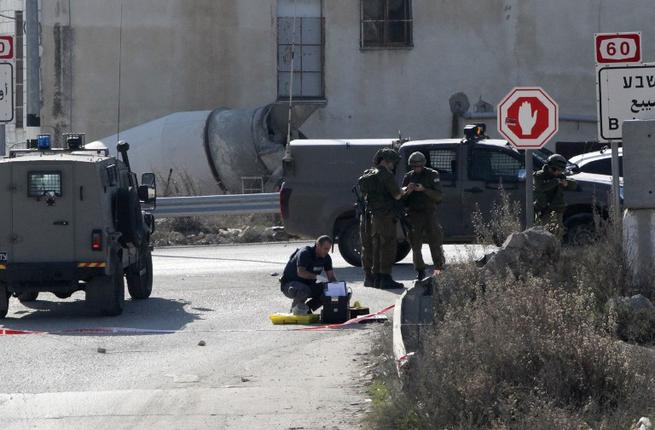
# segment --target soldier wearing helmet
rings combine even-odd
[[[576,189],[577,185],[575,181],[566,177],[564,172],[568,163],[565,157],[559,154],[550,155],[542,169],[534,174],[534,200],[535,216],[536,222],[547,227],[550,231],[561,239],[564,234],[563,216],[565,207],[564,191],[571,191]]]
[[[359,228],[361,248],[361,261],[365,279],[364,284],[365,287],[375,287],[375,278],[373,270],[372,236],[371,213],[368,209],[366,202],[368,193],[376,188],[376,179],[377,169],[382,159],[382,148],[376,152],[373,158],[373,167],[367,168],[359,178],[357,185],[360,195],[358,196],[360,208],[359,213]]]
[[[389,148],[385,148],[377,152],[375,160],[377,164],[366,192],[367,210],[370,214],[371,256],[371,271],[374,288],[402,288],[403,284],[393,280],[391,275],[392,267],[395,261],[397,250],[396,225],[397,220],[395,215],[394,206],[406,193],[411,191],[414,187],[407,187],[410,189],[401,189],[395,181],[394,173],[396,166],[400,159],[398,152]]]
[[[442,190],[438,171],[426,167],[426,158],[423,153],[416,151],[411,154],[408,160],[411,170],[404,176],[403,185],[411,189],[405,198],[408,220],[410,225],[409,234],[409,239],[412,249],[414,267],[417,272],[417,279],[422,280],[425,276],[426,265],[422,256],[422,244],[428,243],[435,268],[435,274],[441,273],[445,262],[442,245],[443,241],[443,231],[438,218],[437,206],[442,200]]]

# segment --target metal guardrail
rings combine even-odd
[[[157,207],[153,212],[155,216],[160,218],[194,216],[247,214],[260,213],[279,213],[279,193],[259,193],[257,194],[246,194],[218,195],[183,197],[163,197],[157,198]]]
[[[427,281],[417,282],[397,299],[393,317],[393,352],[399,378],[402,373],[401,369],[408,363],[420,346],[421,338],[424,327],[433,325],[433,292],[437,282],[431,279]]]

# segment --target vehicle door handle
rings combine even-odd
[[[473,187],[475,188],[464,189],[465,192],[476,193],[482,193],[484,191],[483,189],[478,187]]]
[[[53,221],[53,225],[63,226],[67,226],[69,224],[68,221],[64,220]]]

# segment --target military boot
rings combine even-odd
[[[376,274],[373,274],[373,288],[381,288],[379,287],[380,281],[380,276],[382,276],[378,273],[374,273]]]
[[[397,289],[404,288],[404,285],[402,283],[394,281],[391,276],[390,274],[380,274],[379,277],[378,285],[377,287],[381,289]]]
[[[417,270],[417,280],[420,281],[426,278],[426,273],[424,269],[419,269],[421,270]]]
[[[365,277],[364,284],[365,287],[374,288],[375,286],[375,276],[371,273],[365,273]]]

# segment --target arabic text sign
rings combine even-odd
[[[595,41],[596,63],[600,64],[619,63],[637,63],[641,62],[641,32],[631,32],[629,33],[603,33],[595,35]]]
[[[599,126],[599,141],[622,140],[622,125],[624,120],[641,119],[655,119],[655,64],[644,64],[640,66],[604,67],[598,69],[597,86]]]

